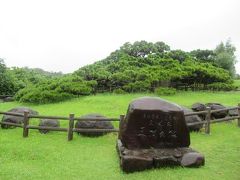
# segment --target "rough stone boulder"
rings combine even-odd
[[[77,121],[75,124],[75,128],[86,129],[115,129],[110,121],[103,121],[99,120],[102,118],[106,118],[106,117],[100,114],[88,114],[83,116],[82,116],[79,118],[94,119],[94,121],[86,121],[80,120],[82,121]],[[82,133],[77,133],[86,136],[101,136],[107,133],[105,132],[80,132]]]
[[[117,143],[117,149],[120,159],[120,165],[124,172],[129,172],[140,171],[151,168],[179,165],[189,167],[197,167],[203,165],[205,161],[203,155],[194,150],[189,147],[190,143],[190,138],[184,115],[183,109],[179,106],[159,98],[147,97],[139,98],[131,102],[128,109],[126,117],[120,121],[119,137]]]
[[[2,122],[8,122],[12,123],[21,124],[23,123],[23,119],[25,118],[18,116],[8,115],[4,115],[2,119]],[[30,113],[28,114],[34,115],[38,115],[38,112],[27,107],[18,107],[14,108],[6,112],[17,113],[24,114],[24,111],[28,111]],[[11,128],[14,126],[1,124],[1,127],[4,128]]]
[[[194,152],[191,152],[187,153],[182,157],[181,164],[186,167],[197,167],[202,165],[202,162],[204,165],[204,156],[201,154]]]
[[[130,103],[126,117],[123,122],[120,123],[120,127],[119,138],[122,142],[123,145],[129,149],[155,147],[153,148],[170,147],[187,147],[190,143],[189,131],[186,125],[183,109],[179,106],[175,104],[171,103],[159,98],[143,97],[136,100]]]
[[[190,126],[187,124],[191,123],[200,122],[203,120],[197,115],[193,115],[189,116],[185,116],[185,120],[190,131],[199,131],[203,126],[203,124],[201,124]],[[190,113],[193,112],[192,110],[182,106],[182,108],[184,112],[184,114]]]
[[[205,111],[206,109],[206,105],[205,105],[201,103],[194,103],[191,108],[194,112]],[[202,121],[205,120],[205,116],[207,115],[203,114],[199,114],[198,116],[200,117]]]
[[[238,116],[238,110],[236,109],[232,109],[234,110],[229,110],[228,113],[229,116]],[[231,108],[230,106],[229,108]]]
[[[193,111],[205,111],[206,109],[206,105],[205,105],[201,103],[194,103],[191,108]]]
[[[39,126],[50,127],[60,127],[60,123],[59,120],[51,119],[40,119],[40,121]],[[39,132],[43,134],[45,134],[49,132],[51,130],[39,129]]]
[[[214,119],[225,118],[228,114],[228,110],[223,111],[215,112],[211,114]],[[206,106],[211,108],[211,110],[215,110],[222,109],[226,108],[226,107],[219,103],[207,103]]]

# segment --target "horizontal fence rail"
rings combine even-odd
[[[16,113],[6,112],[1,112],[0,110],[0,114],[9,115],[15,116],[24,117],[24,114],[20,113]]]
[[[100,129],[78,128],[74,128],[74,121],[121,121],[126,116],[122,115],[121,114],[119,118],[87,118],[75,117],[74,114],[70,114],[68,117],[60,116],[53,116],[35,115],[29,114],[28,110],[23,113],[4,112],[0,111],[0,114],[21,117],[23,117],[23,124],[19,124],[10,122],[6,122],[0,121],[0,124],[5,125],[24,128],[23,129],[23,137],[28,137],[29,131],[29,129],[47,130],[56,131],[68,132],[68,141],[71,141],[73,138],[73,132],[83,133],[92,132],[106,133],[109,132],[119,132],[119,129]],[[223,109],[211,110],[210,107],[207,107],[207,110],[203,111],[186,113],[184,115],[185,117],[189,116],[200,115],[205,115],[205,120],[201,121],[202,122],[186,123],[189,127],[197,125],[205,125],[205,132],[206,134],[210,134],[210,125],[211,123],[215,123],[233,120],[237,119],[237,124],[239,128],[240,126],[240,104],[237,105],[239,106],[226,108]],[[61,120],[65,120],[69,121],[69,126],[68,128],[58,127],[51,127],[43,126],[29,125],[30,118],[48,119]],[[231,110],[237,110],[238,114],[237,116],[233,116],[217,119],[211,119],[211,114],[214,113],[224,111],[228,111]]]
[[[119,129],[92,129],[78,128],[74,128],[73,131],[76,132],[119,132]]]
[[[8,125],[18,127],[24,127],[22,126],[24,125],[15,123],[7,122],[1,122],[0,120],[0,124]]]
[[[44,130],[59,131],[68,131],[68,128],[53,127],[41,126],[28,125],[27,128],[30,129],[35,129]]]
[[[233,116],[229,117],[223,118],[212,120],[211,119],[211,123],[222,122],[226,121],[233,120],[240,118],[240,116]],[[189,123],[186,125],[191,126],[203,124],[206,124],[208,122],[206,121],[200,121],[202,122]]]

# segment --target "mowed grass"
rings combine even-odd
[[[45,135],[41,134],[36,130],[30,130],[29,138],[22,138],[22,129],[19,128],[6,130],[0,129],[0,179],[98,179],[180,179],[240,179],[240,128],[237,127],[236,121],[228,123],[222,123],[211,125],[211,135],[205,135],[204,132],[196,133],[191,133],[191,147],[199,151],[205,155],[206,161],[205,166],[198,168],[184,168],[180,167],[155,169],[128,174],[122,172],[119,166],[119,159],[115,148],[117,136],[117,133],[113,133],[97,138],[90,138],[74,135],[73,141],[67,142],[67,132],[52,132]],[[95,96],[83,97],[60,103],[41,105],[21,104],[16,102],[6,103],[0,103],[0,111],[5,111],[17,106],[28,106],[38,111],[43,115],[51,115],[68,116],[69,113],[73,113],[77,116],[90,113],[100,113],[108,117],[117,117],[121,114],[125,114],[130,101],[138,97],[145,96],[155,96],[152,94],[131,94],[121,95],[102,94]],[[162,96],[164,98],[181,105],[189,107],[196,102],[218,102],[230,106],[236,106],[240,101],[240,92],[220,92],[216,93],[204,92],[180,92],[173,96]],[[67,123],[62,122],[61,125],[66,127]],[[119,125],[115,123],[116,128]]]
[[[234,84],[233,82],[234,86],[236,86],[238,91],[240,90],[240,79],[234,80]]]

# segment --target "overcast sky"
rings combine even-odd
[[[237,57],[240,62],[240,1],[236,0],[138,0],[92,0],[82,1],[64,0],[66,1],[54,0],[29,1],[23,0],[0,0],[0,57],[3,58],[7,66],[16,66],[21,67],[26,66],[34,68],[37,67],[50,71],[61,71],[65,73],[72,72],[82,66],[104,58],[112,52],[120,47],[123,43],[144,40],[153,42],[162,41],[170,45],[172,49],[180,49],[188,51],[195,49],[214,49],[221,41],[225,41],[230,37],[237,50]],[[236,67],[238,73],[240,73],[240,63]]]

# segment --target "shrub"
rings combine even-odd
[[[48,81],[41,82],[34,85],[31,85],[21,90],[15,95],[15,99],[21,102],[40,103],[46,103],[57,102],[72,98],[73,97],[83,95],[90,95],[93,90],[91,86],[92,84],[94,85],[93,81],[89,83],[88,83],[80,78],[73,76],[66,76],[61,78],[55,79],[51,79]]]
[[[208,84],[207,87],[208,90],[219,91],[224,90],[222,91],[227,91],[236,90],[237,88],[238,87],[232,84],[222,83],[218,82],[216,83]]]
[[[21,98],[25,95],[29,93],[32,93],[30,92],[34,89],[31,89],[34,87],[26,87],[22,89],[17,92],[14,97],[15,100],[20,101]]]
[[[19,100],[21,102],[38,103],[44,103],[57,102],[62,101],[68,99],[69,99],[74,96],[73,95],[66,93],[60,93],[56,91],[52,90],[46,90],[42,91],[39,89],[32,89],[32,91],[22,96]]]
[[[126,92],[124,90],[120,89],[116,89],[112,92],[115,94],[125,94]]]
[[[160,95],[172,95],[176,94],[176,89],[175,88],[165,87],[159,87],[155,89],[155,94]]]

